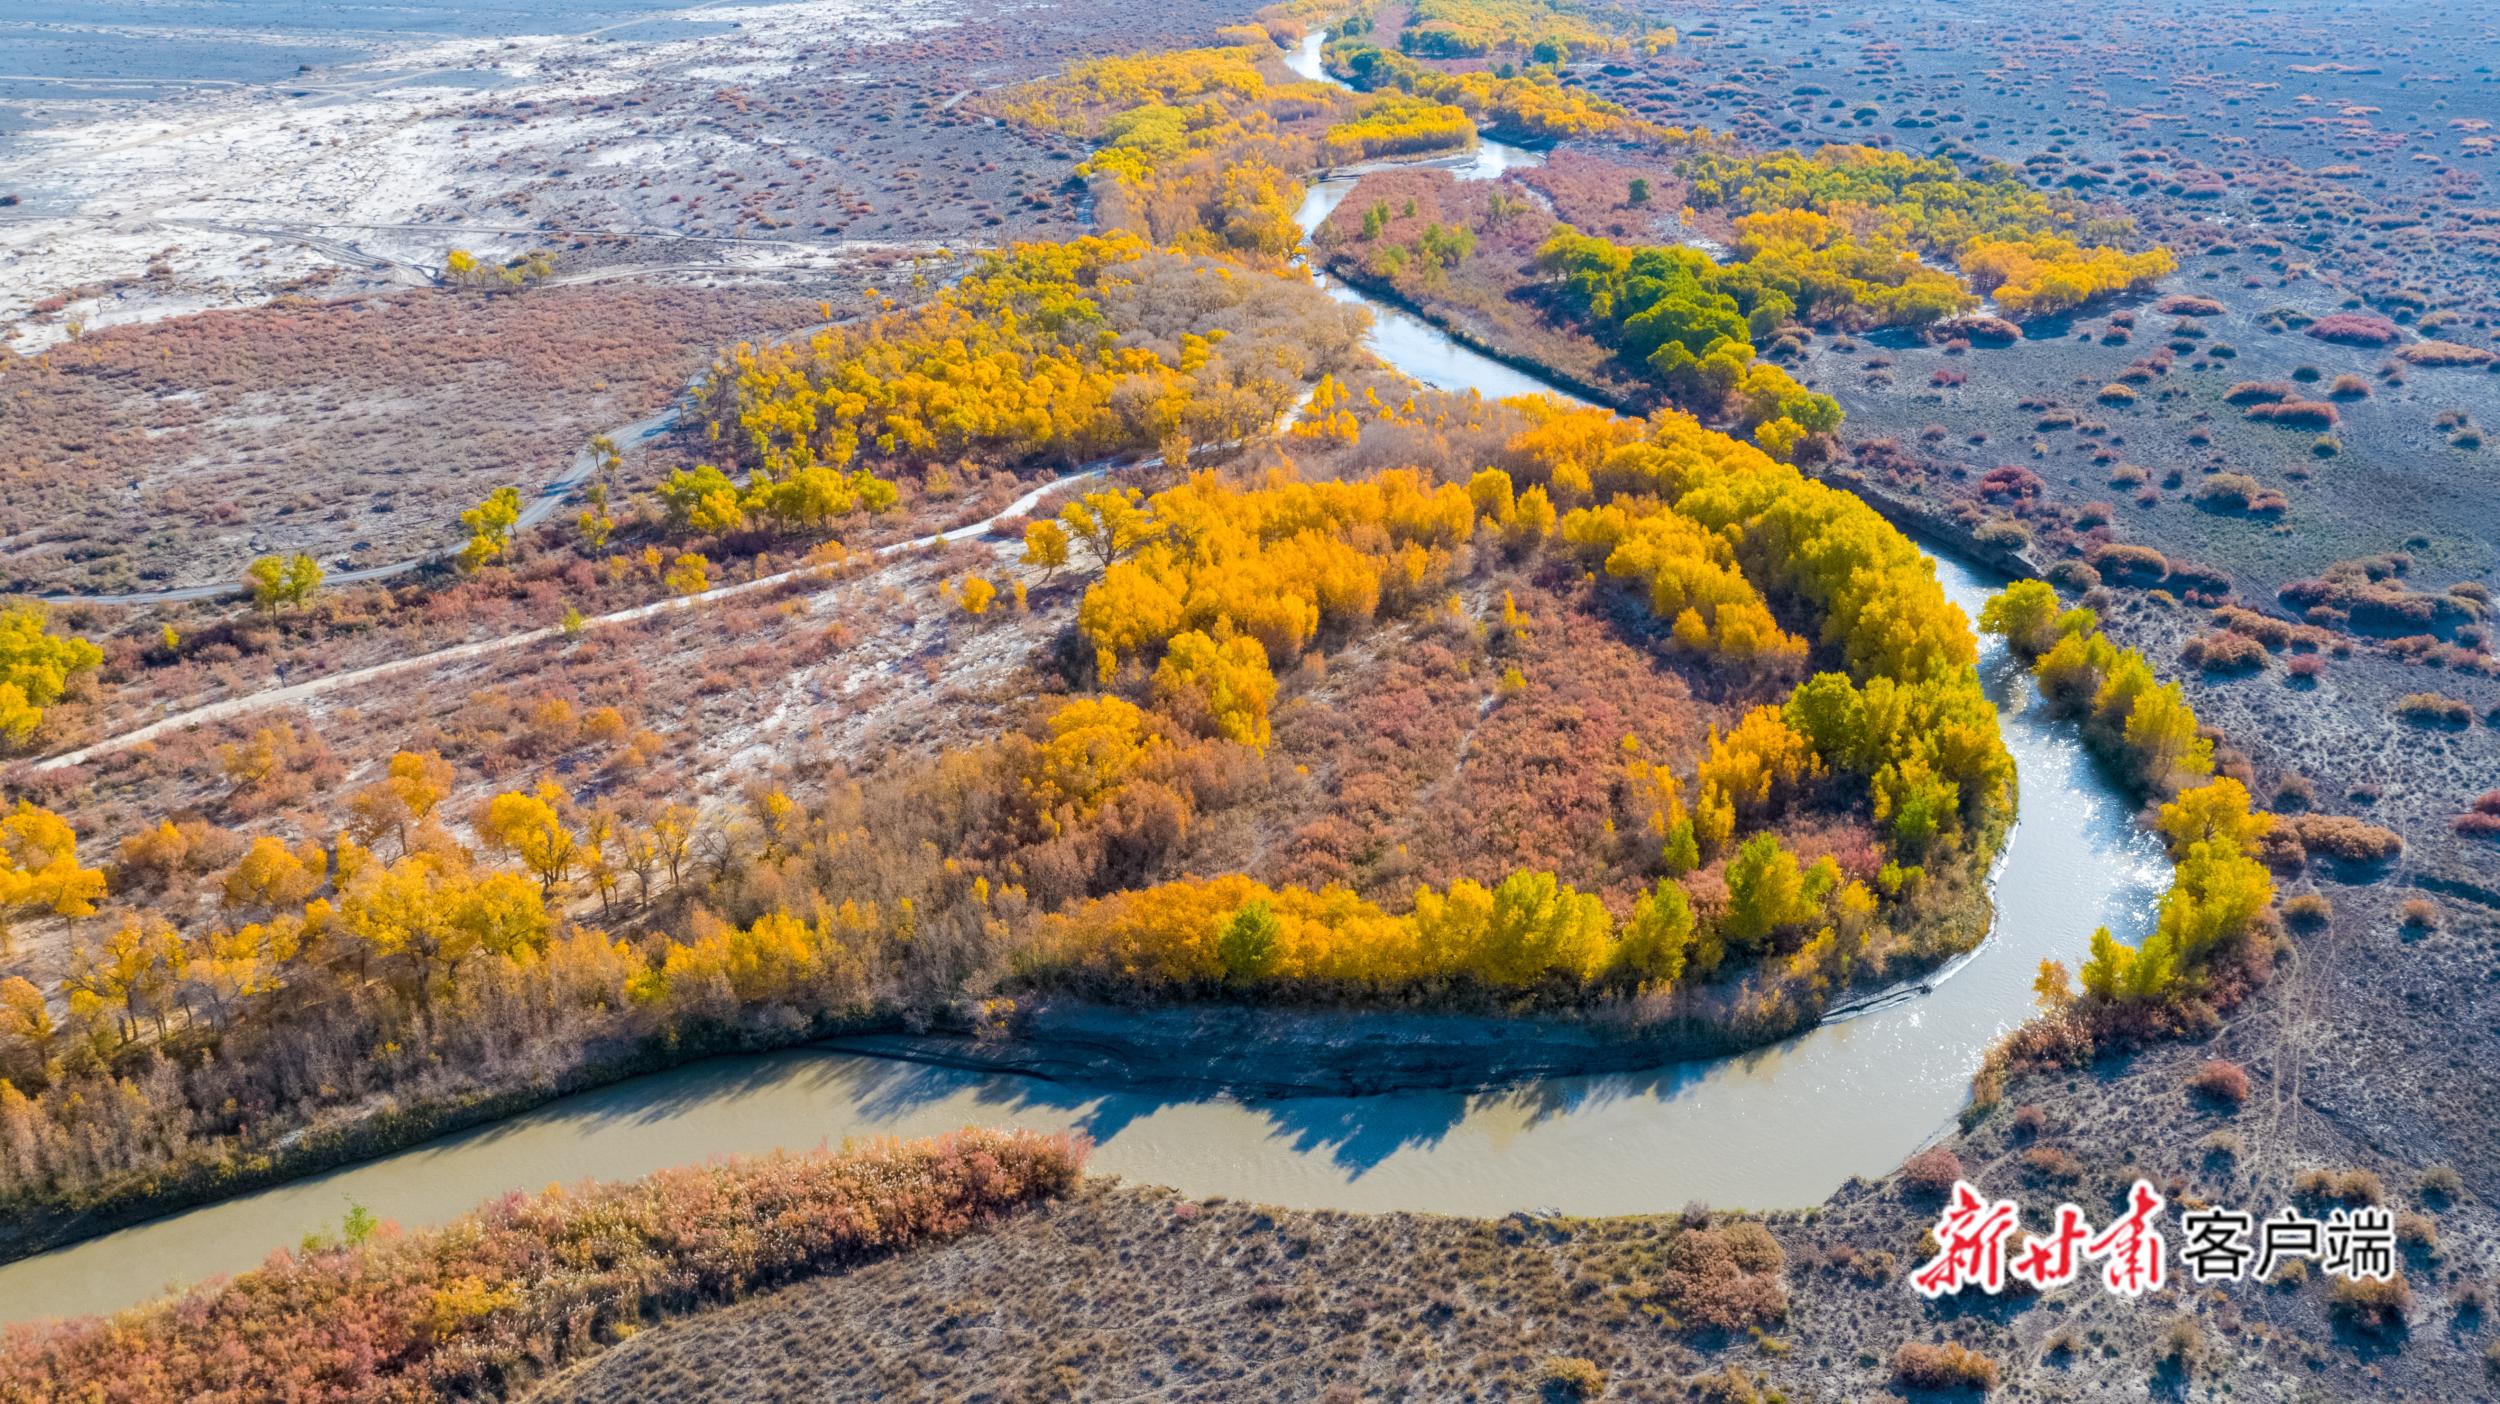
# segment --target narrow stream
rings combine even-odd
[[[366,1164],[199,1209],[0,1268],[0,1322],[114,1310],[200,1277],[244,1269],[308,1232],[335,1225],[352,1202],[409,1227],[442,1222],[500,1193],[592,1178],[621,1179],[718,1155],[810,1148],[864,1135],[923,1135],[975,1123],[1084,1131],[1096,1141],[1092,1170],[1184,1190],[1298,1207],[1493,1215],[1531,1208],[1590,1215],[1669,1211],[1696,1200],[1724,1207],[1785,1208],[1819,1203],[1853,1175],[1881,1175],[1954,1122],[1985,1048],[2029,1013],[2031,979],[2043,957],[2079,961],[2097,924],[2133,939],[2146,929],[2168,871],[2156,842],[2132,824],[2132,807],[2084,754],[2072,726],[2047,720],[2019,666],[1991,642],[1981,664],[2021,777],[2020,817],[1997,876],[1997,929],[1975,955],[1905,997],[1748,1054],[1630,1074],[1551,1079],[1503,1091],[1244,1101],[1226,1096],[1047,1082],[807,1050],[719,1059],[565,1099],[525,1115]],[[1419,320],[1376,306],[1372,348],[1403,371],[1439,388],[1506,395],[1550,388],[1463,348]],[[1934,560],[1946,593],[1973,617],[1995,582],[1947,557]],[[1345,196],[1352,179],[1315,186],[1304,210],[1307,231]]]

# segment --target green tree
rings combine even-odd
[[[1272,969],[1279,950],[1280,924],[1267,901],[1259,900],[1244,905],[1228,919],[1218,935],[1217,952],[1219,965],[1228,983],[1247,984],[1264,978]]]
[[[1726,878],[1730,893],[1728,907],[1719,925],[1728,944],[1748,953],[1758,950],[1775,929],[1803,919],[1806,914],[1805,887],[1795,856],[1784,848],[1775,834],[1762,831],[1746,841],[1727,865]]]
[[[1622,929],[1612,959],[1613,968],[1645,987],[1663,988],[1682,978],[1696,921],[1683,889],[1672,881],[1661,880],[1653,891],[1638,898],[1632,917]]]

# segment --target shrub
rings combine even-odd
[[[2463,1194],[2463,1182],[2458,1172],[2449,1165],[2434,1165],[2421,1173],[2419,1186],[2426,1201],[2436,1207],[2453,1202]]]
[[[2071,1184],[2081,1180],[2086,1170],[2081,1161],[2067,1150],[2053,1146],[2035,1146],[2023,1152],[2022,1161],[2027,1171],[2038,1178],[2050,1182]]]
[[[2296,927],[2305,930],[2316,930],[2324,927],[2332,917],[2332,905],[2326,897],[2317,893],[2305,893],[2290,899],[2282,905],[2282,911],[2286,919]]]
[[[1542,1364],[1543,1387],[1548,1397],[1569,1400],[1593,1400],[1603,1394],[1606,1386],[1606,1377],[1603,1371],[1591,1361],[1578,1357],[1549,1357]]]
[[[2358,1169],[2336,1172],[2312,1168],[2294,1178],[2293,1197],[2311,1203],[2332,1202],[2350,1206],[2371,1206],[2383,1204],[2385,1197],[2383,1184],[2373,1172]]]
[[[1996,1362],[1957,1343],[1934,1345],[1913,1342],[1901,1345],[1894,1360],[1895,1379],[1912,1388],[1934,1390],[1971,1389],[1983,1392],[1994,1389],[2000,1380]]]
[[[2108,581],[2128,584],[2157,582],[2169,573],[2169,563],[2162,553],[2150,547],[2109,543],[2095,548],[2088,557],[2089,563]]]
[[[437,1231],[272,1257],[262,1268],[111,1319],[64,1323],[14,1337],[0,1357],[0,1398],[110,1398],[128,1404],[213,1398],[331,1400],[502,1397],[655,1312],[681,1312],[925,1242],[953,1238],[1003,1214],[1064,1192],[1075,1183],[1083,1153],[1074,1141],[1022,1132],[968,1131],[921,1142],[882,1142],[860,1151],[777,1156],[661,1172],[640,1181],[509,1197]]]
[[[2225,305],[2211,298],[2180,293],[2166,298],[2154,305],[2153,311],[2160,314],[2187,317],[2204,317],[2224,315],[2227,311]]]
[[[2306,334],[2319,340],[2348,345],[2381,346],[2391,345],[2401,340],[2404,332],[2387,318],[2372,313],[2332,313],[2318,319],[2306,328]]]
[[[2434,692],[2411,693],[2399,699],[2395,709],[2397,715],[2407,721],[2418,725],[2451,729],[2464,729],[2472,724],[2473,710],[2469,703]]]
[[[2322,853],[2341,862],[2360,864],[2378,863],[2392,858],[2402,851],[2403,841],[2394,831],[2347,816],[2313,814],[2278,818],[2311,854]]]
[[[2355,1330],[2374,1335],[2393,1335],[2403,1328],[2413,1308],[2413,1298],[2406,1278],[2400,1273],[2384,1281],[2368,1279],[2338,1279],[2330,1293],[2329,1310],[2340,1321]]]
[[[1688,1228],[1678,1233],[1665,1252],[1661,1281],[1663,1306],[1685,1325],[1709,1330],[1734,1331],[1770,1325],[1786,1316],[1785,1254],[1775,1238],[1758,1222],[1742,1220],[1719,1227]]]
[[[1905,1187],[1915,1195],[1940,1198],[1951,1192],[1955,1183],[1965,1178],[1965,1167],[1954,1153],[1942,1147],[1936,1147],[1916,1154],[1904,1163],[1902,1174]]]
[[[2182,1375],[2195,1375],[2207,1364],[2209,1349],[2203,1329],[2192,1317],[2180,1316],[2173,1319],[2164,1332],[2155,1352],[2156,1361],[2163,1367]]]
[[[2296,392],[2292,386],[2277,382],[2239,382],[2228,388],[2223,398],[2226,403],[2237,406],[2261,403],[2273,403],[2295,398]]]
[[[2494,789],[2478,797],[2471,809],[2457,818],[2453,827],[2461,836],[2488,839],[2500,839],[2500,789]]]
[[[2339,399],[2367,398],[2372,392],[2369,382],[2361,376],[2349,373],[2337,375],[2328,385],[2330,395]]]
[[[2408,363],[2419,366],[2448,367],[2484,365],[2500,358],[2489,350],[2438,339],[2428,339],[2400,348],[2395,354]]]
[[[2399,908],[2399,914],[2402,925],[2409,930],[2426,931],[2437,929],[2441,923],[2440,913],[2436,905],[2425,898],[2413,898],[2402,903]]]
[[[2250,1092],[2250,1081],[2242,1066],[2223,1060],[2210,1060],[2203,1064],[2189,1080],[2188,1085],[2191,1091],[2214,1102],[2236,1108],[2245,1102]]]
[[[2281,494],[2265,488],[2254,478],[2245,474],[2225,472],[2211,475],[2200,484],[2193,495],[2195,501],[2202,505],[2224,511],[2245,511],[2260,514],[2279,513],[2287,509],[2288,502]]]
[[[2295,427],[2325,429],[2334,427],[2339,421],[2339,413],[2332,404],[2321,401],[2292,399],[2268,404],[2251,405],[2245,412],[2247,418]]]
[[[2257,640],[2230,631],[2214,631],[2189,639],[2182,648],[2181,655],[2185,662],[2209,672],[2226,673],[2258,671],[2264,667],[2269,656],[2265,647]]]

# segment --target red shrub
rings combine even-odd
[[[2247,418],[2294,427],[2326,429],[2338,424],[2340,416],[2335,407],[2328,402],[2297,399],[2288,399],[2276,403],[2251,405],[2245,412]]]
[[[2245,1102],[2250,1092],[2250,1080],[2242,1066],[2223,1060],[2212,1060],[2203,1064],[2188,1082],[2190,1090],[2213,1101],[2235,1107]]]
[[[1939,1146],[1919,1153],[1903,1165],[1903,1183],[1912,1193],[1940,1198],[1951,1192],[1955,1183],[1965,1178],[1965,1167],[1954,1153]]]
[[[2374,314],[2352,313],[2335,313],[2319,319],[2306,328],[2306,334],[2320,340],[2350,345],[2377,346],[2391,345],[2402,339],[2403,333],[2397,325],[2386,318]]]
[[[260,1269],[112,1319],[71,1322],[16,1336],[0,1356],[0,1399],[110,1398],[128,1404],[213,1398],[315,1401],[500,1397],[654,1313],[685,1311],[915,1245],[958,1236],[1006,1213],[1064,1192],[1075,1183],[1084,1152],[1076,1141],[1030,1133],[972,1130],[930,1140],[664,1171],[640,1181],[503,1199],[442,1230],[300,1255],[279,1251]]]

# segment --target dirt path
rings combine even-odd
[[[441,665],[558,638],[565,632],[558,625],[471,642],[225,699],[183,710],[73,751],[29,763],[37,771],[80,765],[91,759],[167,734],[268,708],[291,704],[405,671]],[[878,548],[874,555],[886,557],[986,534],[1001,519],[1027,514],[1046,495],[1065,486],[1112,472],[1119,464],[1105,459],[1041,483],[991,516],[969,524]],[[655,601],[587,619],[584,628],[597,628],[644,619],[666,611],[695,608],[702,604],[828,573],[826,566],[810,565],[721,586],[696,595]],[[549,508],[559,497],[553,484],[539,503]],[[1160,458],[1139,459],[1136,467],[1155,467]],[[383,571],[413,568],[413,563],[402,563]]]

